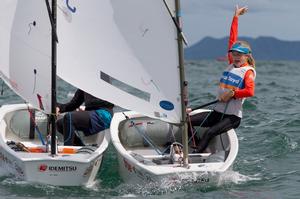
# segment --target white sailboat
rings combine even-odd
[[[114,103],[133,111],[115,113],[111,125],[111,138],[118,154],[120,174],[126,182],[135,184],[146,183],[151,183],[177,182],[182,180],[203,183],[216,183],[221,174],[230,169],[236,157],[238,150],[238,141],[234,129],[214,138],[211,142],[206,153],[192,153],[188,142],[187,127],[184,98],[187,90],[184,77],[183,56],[183,37],[180,26],[180,0],[156,0],[152,1],[130,0],[121,2],[119,7],[114,7],[114,14],[108,14],[107,18],[111,18],[112,24],[118,27],[115,32],[113,27],[110,39],[118,41],[121,37],[123,46],[124,41],[127,48],[126,53],[120,53],[120,61],[124,64],[117,65],[118,71],[110,71],[109,75],[126,85],[129,91],[135,89],[133,94],[128,97],[128,92],[116,96]],[[128,63],[122,59],[126,56],[134,62]],[[195,110],[192,114],[210,110]]]
[[[51,121],[52,137],[48,137],[49,126],[48,116],[55,115],[55,91],[56,68],[56,60],[59,68],[63,66],[65,57],[73,59],[72,51],[66,51],[62,45],[68,46],[70,41],[76,43],[77,36],[67,41],[62,40],[70,33],[66,30],[78,23],[82,25],[86,22],[82,21],[80,15],[96,19],[93,23],[97,24],[96,7],[96,1],[78,1],[76,5],[70,5],[71,2],[62,0],[51,0],[52,7],[48,0],[29,0],[25,1],[19,0],[1,1],[0,8],[0,75],[10,88],[30,104],[19,104],[3,105],[0,109],[0,165],[10,173],[26,181],[46,184],[66,186],[92,185],[102,162],[103,154],[110,141],[109,130],[101,132],[94,136],[82,137],[86,146],[63,146],[63,140],[56,140],[54,117],[50,117]],[[73,70],[67,72],[75,77],[67,78],[70,83],[79,87],[74,73],[79,71]],[[80,46],[81,50],[88,52],[94,50],[86,46]],[[59,46],[56,50],[56,35],[61,36]],[[64,78],[65,71],[61,68],[60,76]],[[60,29],[57,33],[54,25]],[[88,76],[81,76],[86,81]],[[61,57],[59,53],[67,53]],[[75,12],[77,7],[80,12]],[[69,25],[64,25],[66,20]],[[94,95],[99,97],[99,92]],[[90,28],[87,32],[94,30]],[[92,81],[88,83],[93,86]],[[86,64],[91,64],[82,60]],[[58,19],[56,22],[56,14]]]
[[[185,124],[185,108],[181,94],[184,87],[184,77],[182,51],[182,37],[178,21],[179,17],[171,17],[174,11],[179,9],[179,1],[171,0],[88,0],[79,0],[75,1],[59,0],[58,5],[57,34],[59,42],[57,57],[57,69],[58,75],[71,84],[93,95],[127,109],[136,111],[115,114],[111,126],[111,134],[113,143],[118,153],[121,174],[126,181],[145,179],[149,181],[166,178],[174,179],[174,176],[188,176],[192,175],[201,176],[198,181],[211,181],[210,174],[223,172],[230,168],[237,154],[238,144],[235,132],[232,130],[216,138],[210,148],[212,153],[202,154],[189,154],[186,131],[186,125],[178,128],[181,124]],[[42,72],[45,68],[50,67],[51,51],[49,39],[51,35],[49,19],[46,12],[45,1],[39,0],[31,0],[23,1],[12,0],[2,3],[0,15],[1,46],[0,55],[1,77],[21,96],[37,108],[43,109],[43,112],[51,113],[51,102],[46,100],[51,98],[50,85],[50,72]],[[0,113],[1,137],[0,150],[2,159],[6,160],[7,165],[27,180],[52,184],[63,184],[68,185],[84,183],[95,176],[101,162],[102,154],[107,147],[109,136],[100,137],[97,142],[100,146],[93,154],[64,154],[59,152],[71,150],[62,146],[55,147],[55,136],[51,140],[51,156],[47,153],[40,153],[16,152],[7,145],[9,130],[16,132],[28,132],[28,124],[13,124],[24,121],[19,119],[28,106],[19,107],[13,105],[13,107],[2,107]],[[171,153],[164,154],[160,152],[168,141],[170,136],[176,141],[182,143],[184,147],[184,161],[178,163]],[[39,161],[51,161],[51,171],[46,167],[47,172],[41,172],[34,170]],[[40,129],[46,128],[43,121],[44,116],[41,112],[37,112],[35,117],[36,123]],[[78,175],[71,171],[69,164],[81,164],[77,168]],[[35,142],[28,140],[31,144],[21,141],[29,150]],[[221,154],[222,161],[216,161],[217,154]],[[20,20],[20,30],[15,30],[18,26],[14,25]],[[154,141],[149,143],[144,139],[149,137]],[[25,166],[24,162],[31,162],[30,166]],[[142,137],[143,131],[150,135]],[[21,85],[29,85],[20,90]],[[58,151],[57,155],[52,155],[53,151]],[[14,70],[18,72],[19,76],[15,76]],[[22,133],[17,133],[17,137],[21,137]],[[25,13],[24,8],[30,10]],[[15,70],[8,68],[15,66]],[[34,140],[38,142],[36,134]],[[32,147],[33,151],[38,143]],[[23,81],[24,76],[29,77]],[[87,163],[91,167],[85,167]],[[27,158],[18,157],[23,155]],[[21,56],[20,60],[15,58]],[[18,63],[13,66],[14,61]]]

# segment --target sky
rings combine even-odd
[[[248,36],[256,38],[260,36],[271,36],[281,40],[294,41],[300,41],[300,0],[181,0],[183,23],[183,29],[190,46],[208,35],[215,38],[221,38],[229,35],[230,26],[236,5],[243,6],[247,6],[249,10],[247,13],[239,18],[239,36]]]

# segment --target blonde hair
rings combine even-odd
[[[248,64],[255,68],[255,60],[252,54],[252,50],[250,44],[246,41],[238,41],[236,42],[235,43],[235,44],[238,43],[242,46],[248,48],[250,51],[249,55],[248,53],[247,56],[248,56],[247,60]]]

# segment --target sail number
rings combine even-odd
[[[76,7],[72,6],[74,7],[70,6],[69,1],[70,0],[66,0],[66,4],[69,10],[73,13],[77,12],[76,11]]]

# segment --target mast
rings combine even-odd
[[[181,98],[181,113],[182,117],[181,119],[181,123],[183,127],[183,136],[182,140],[183,144],[183,162],[184,166],[188,166],[188,134],[187,121],[186,106],[187,100],[186,102],[187,96],[187,83],[185,79],[184,61],[183,46],[183,41],[184,39],[182,35],[181,20],[181,11],[180,0],[175,0],[176,12],[176,18],[177,22],[179,25],[179,31],[177,27],[177,31],[178,44],[179,64],[180,80]]]
[[[57,20],[57,0],[52,0],[52,16],[51,16],[53,21],[52,26],[52,50],[51,55],[52,53],[51,60],[52,67],[51,82],[51,89],[52,89],[51,93],[52,97],[51,108],[51,134],[51,155],[55,155],[57,153],[56,148],[57,143],[56,142],[56,74],[57,54],[57,36],[56,32]]]

